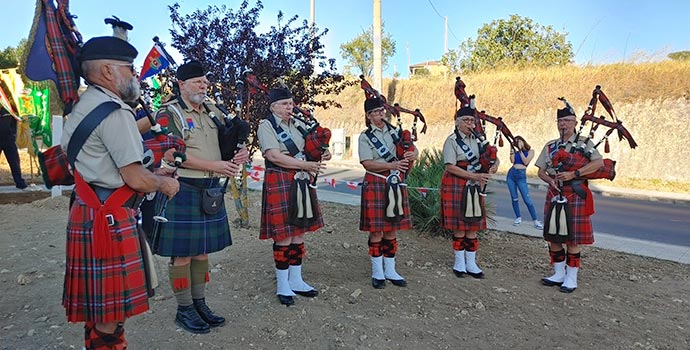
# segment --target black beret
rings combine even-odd
[[[292,97],[291,93],[288,89],[280,88],[275,88],[268,91],[269,99],[270,103],[273,103],[277,101],[287,99],[291,99]]]
[[[575,114],[573,110],[567,107],[566,108],[560,109],[557,110],[557,119],[558,119],[571,116],[573,116],[574,118]]]
[[[102,37],[94,37],[87,41],[81,48],[78,55],[78,60],[80,63],[85,61],[94,60],[107,59],[127,62],[132,64],[138,53],[138,51],[131,44],[126,41],[116,37],[110,36],[106,36]]]
[[[463,116],[475,116],[475,109],[472,108],[468,106],[465,106],[463,107],[457,111],[455,117],[456,119]]]
[[[206,74],[206,70],[200,62],[196,60],[192,60],[179,66],[176,72],[176,78],[183,81],[186,80],[198,77],[202,77]]]
[[[365,113],[367,113],[372,110],[384,107],[382,99],[374,97],[375,98],[366,99],[364,102],[364,109]]]

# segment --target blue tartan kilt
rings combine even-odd
[[[207,254],[219,251],[232,244],[231,235],[224,200],[222,206],[218,213],[210,215],[202,212],[202,194],[204,189],[221,187],[218,179],[179,178],[180,190],[171,200],[158,192],[152,203],[143,203],[142,208],[142,223],[149,239],[153,253],[161,256],[180,257],[187,257]],[[152,216],[161,214],[169,221],[164,223],[152,221]]]

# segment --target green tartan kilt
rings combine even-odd
[[[218,213],[210,215],[203,212],[201,203],[203,189],[219,187],[219,179],[207,179],[179,178],[180,184],[180,190],[172,199],[168,201],[162,216],[169,220],[164,223],[154,223],[152,232],[147,232],[153,253],[161,256],[180,257],[187,257],[207,254],[219,251],[232,244],[231,235],[224,200],[222,206]],[[158,209],[163,207],[167,197],[157,194],[155,201],[156,215],[158,214]]]

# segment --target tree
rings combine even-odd
[[[570,63],[574,56],[571,43],[566,40],[567,33],[562,33],[554,30],[552,26],[543,26],[526,17],[512,14],[508,20],[500,19],[484,25],[478,30],[476,39],[468,39],[462,43],[456,52],[445,54],[443,61],[454,74],[460,70],[476,70],[489,69],[504,66],[543,66],[564,65]]]
[[[0,69],[14,68],[18,67],[23,53],[26,48],[27,40],[23,38],[16,47],[12,47],[8,46],[4,50],[0,51]]]
[[[676,52],[670,53],[669,52],[668,57],[673,60],[678,61],[690,60],[690,51],[680,51]]]
[[[249,8],[248,0],[244,0],[240,6],[234,11],[224,6],[210,6],[204,10],[198,10],[188,15],[180,15],[180,5],[176,3],[169,7],[174,28],[171,32],[174,47],[187,59],[195,59],[201,61],[222,87],[222,96],[225,101],[235,101],[237,95],[236,82],[242,79],[242,72],[249,68],[253,70],[260,82],[269,88],[278,87],[280,77],[290,89],[297,104],[314,106],[325,108],[342,106],[326,97],[336,95],[348,85],[343,76],[336,73],[335,59],[325,58],[321,41],[328,29],[319,32],[316,27],[312,38],[311,26],[304,20],[301,24],[297,23],[298,16],[294,16],[286,20],[282,12],[277,13],[278,25],[270,27],[268,33],[258,33],[256,29],[259,24],[258,19],[263,6],[259,0],[253,8]],[[267,97],[260,93],[252,95],[252,100],[246,101],[246,90],[243,95],[246,114],[252,127],[250,137],[253,143],[249,145],[250,154],[258,149],[258,139],[254,137],[260,119],[269,114]],[[311,58],[316,58],[322,71],[316,75]],[[324,100],[316,100],[317,95]]]
[[[364,31],[359,35],[350,41],[340,45],[341,57],[350,63],[345,68],[347,72],[354,68],[366,76],[371,76],[373,68],[373,26],[366,31]],[[388,59],[395,54],[396,50],[395,43],[389,33],[383,32],[381,41],[382,51],[382,67],[385,69],[388,65]]]

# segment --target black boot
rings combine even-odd
[[[193,299],[193,304],[201,317],[210,327],[214,327],[223,326],[225,323],[225,318],[214,314],[210,309],[205,302],[205,297],[200,299]]]
[[[210,328],[209,324],[204,321],[199,314],[196,309],[194,305],[184,306],[178,305],[175,323],[182,328],[192,333],[199,334],[204,334],[210,332]]]

